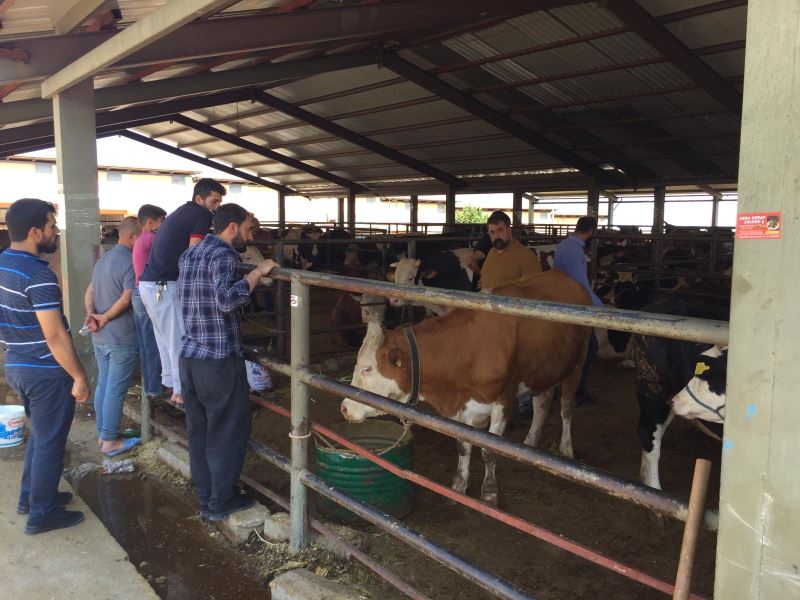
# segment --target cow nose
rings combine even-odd
[[[348,411],[346,406],[342,405],[340,408],[340,410],[342,414],[346,419],[348,415]]]

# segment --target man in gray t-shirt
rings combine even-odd
[[[98,367],[98,376],[94,402],[100,449],[109,458],[128,451],[140,442],[139,438],[123,439],[119,431],[123,405],[127,389],[131,383],[138,359],[138,341],[131,304],[135,280],[132,258],[132,248],[140,230],[137,217],[126,217],[119,226],[119,243],[96,263],[90,284],[86,291],[85,300],[87,315],[86,326],[92,332],[94,349]]]

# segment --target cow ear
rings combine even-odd
[[[398,267],[400,263],[398,262],[394,262],[389,265],[389,267],[394,269]]]
[[[421,265],[421,261],[420,259],[416,259],[414,262],[414,266],[417,268]]]
[[[433,279],[439,273],[435,270],[429,269],[421,273],[421,278],[427,280]]]

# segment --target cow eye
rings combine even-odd
[[[365,375],[371,373],[372,369],[372,367],[370,366],[366,366],[361,369],[361,373]]]

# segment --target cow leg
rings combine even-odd
[[[457,439],[458,456],[459,454],[457,470],[452,481],[451,487],[454,491],[465,494],[468,486],[470,473],[469,468],[472,448],[472,444]]]
[[[646,485],[661,490],[659,471],[659,464],[662,436],[674,417],[674,413],[670,411],[665,421],[656,425],[655,430],[652,435],[652,450],[649,451],[643,450],[640,472],[642,482]]]
[[[495,471],[497,458],[496,454],[484,448],[482,451],[482,455],[485,465],[485,475],[481,490],[481,500],[486,503],[494,506],[498,506],[498,489]],[[489,432],[502,436],[505,430],[507,422],[504,409],[501,405],[494,405],[491,410]]]
[[[539,394],[533,396],[533,402],[534,406],[533,417],[530,429],[523,443],[534,448],[538,445],[544,423],[548,414],[555,389],[551,389]]]
[[[571,420],[575,405],[575,398],[582,374],[583,366],[583,361],[580,361],[570,375],[566,378],[562,384],[561,393],[561,400],[562,434],[559,450],[561,455],[570,459],[574,458],[571,434]]]

